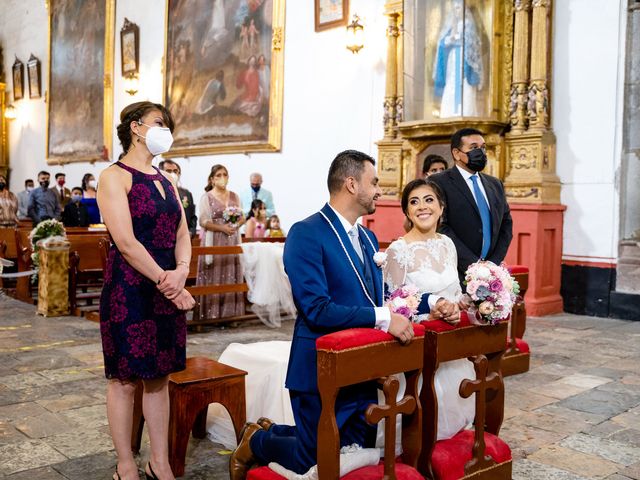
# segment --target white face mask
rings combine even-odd
[[[169,173],[168,175],[173,179],[174,183],[176,183],[177,184],[179,180],[179,175],[177,173],[173,172]]]
[[[173,139],[170,129],[156,126],[150,126],[138,121],[138,125],[144,125],[149,127],[146,137],[139,134],[136,134],[140,137],[145,139],[146,145],[150,153],[155,156],[167,152],[172,147]]]
[[[94,189],[97,189],[97,184],[96,180],[89,180],[87,183],[87,187]]]

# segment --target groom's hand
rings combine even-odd
[[[453,325],[457,325],[460,321],[459,314],[459,309],[457,304],[446,300],[441,298],[436,304],[433,312],[432,313],[432,317],[436,319],[440,319],[445,321]]]
[[[407,318],[400,314],[392,313],[391,316],[391,320],[389,325],[388,332],[399,340],[403,344],[407,344],[411,341],[414,336],[414,332],[413,327],[411,323]]]

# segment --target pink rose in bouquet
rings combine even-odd
[[[238,224],[242,216],[242,211],[240,208],[233,206],[227,206],[223,212],[223,218],[225,222],[234,225]]]
[[[512,308],[520,289],[518,282],[514,279],[503,265],[499,266],[489,261],[479,261],[469,266],[465,274],[465,284],[467,288],[467,292],[475,308],[471,312],[471,317],[481,321],[480,323],[494,325],[507,318],[511,314]]]
[[[421,299],[421,295],[419,295],[418,290],[414,285],[403,285],[391,293],[386,301],[385,305],[390,308],[392,312],[402,315],[409,319],[411,319],[417,312]]]

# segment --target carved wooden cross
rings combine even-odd
[[[474,443],[472,453],[472,459],[466,463],[464,470],[466,475],[470,474],[478,470],[492,466],[496,463],[489,455],[485,456],[485,448],[486,448],[484,435],[486,412],[486,392],[489,390],[499,390],[502,386],[502,379],[498,373],[493,372],[487,376],[488,366],[488,359],[483,355],[478,355],[473,361],[476,374],[476,380],[472,380],[466,379],[462,381],[459,390],[461,397],[467,398],[475,392],[475,404],[476,412],[474,422],[475,431],[474,438]]]
[[[416,400],[414,397],[405,395],[399,402],[396,401],[399,388],[399,380],[394,376],[379,378],[378,382],[382,384],[385,398],[385,405],[371,404],[367,409],[365,418],[371,424],[376,424],[385,419],[384,469],[383,480],[396,480],[395,469],[396,418],[397,414],[410,414],[416,409]]]

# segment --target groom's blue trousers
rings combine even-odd
[[[276,462],[288,469],[300,474],[304,474],[317,463],[317,432],[321,409],[320,395],[316,393],[289,391],[296,426],[274,425],[267,431],[260,430],[253,435],[250,442],[251,450],[261,464]],[[372,403],[377,403],[377,392],[375,384],[369,382],[341,389],[336,400],[336,418],[339,431],[341,447],[356,443],[364,447],[374,447],[377,427],[367,424],[364,415],[367,407]]]

